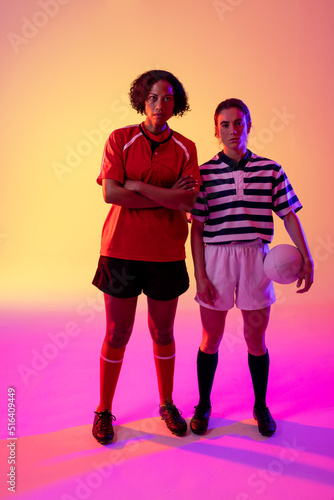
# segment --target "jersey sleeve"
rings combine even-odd
[[[122,148],[122,142],[120,137],[117,137],[114,131],[109,137],[105,145],[102,161],[100,172],[97,180],[97,184],[102,185],[102,179],[109,179],[117,181],[123,184],[124,180],[124,170]]]
[[[302,208],[302,204],[301,204],[292,187],[286,175],[281,166],[279,166],[274,183],[273,188],[272,201],[273,205],[272,209],[280,218],[284,218],[292,209],[296,212]]]
[[[190,218],[198,220],[204,223],[208,220],[209,216],[209,210],[207,202],[207,197],[205,189],[203,184],[201,184],[199,193],[197,199],[193,208],[190,213]]]
[[[200,175],[199,168],[198,164],[197,151],[196,147],[194,143],[191,143],[191,147],[189,147],[188,151],[189,157],[187,162],[183,170],[182,171],[182,176],[191,175],[198,181],[198,185],[200,182]]]

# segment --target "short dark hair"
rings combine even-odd
[[[219,114],[225,109],[229,109],[234,107],[240,109],[244,114],[245,115],[247,124],[251,124],[252,122],[250,114],[250,112],[247,106],[242,100],[235,98],[230,98],[221,102],[216,108],[214,116],[215,130],[216,132],[217,123]]]
[[[173,115],[175,116],[179,115],[182,116],[185,112],[190,110],[187,95],[183,86],[179,80],[171,73],[163,70],[152,70],[144,73],[139,76],[132,82],[129,94],[131,106],[140,114],[145,114],[145,102],[153,85],[161,80],[165,80],[169,82],[173,88],[174,92],[174,104]]]

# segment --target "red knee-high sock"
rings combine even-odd
[[[113,348],[104,340],[102,347],[100,361],[100,402],[98,407],[98,411],[102,411],[107,409],[111,410],[111,407],[115,391],[121,368],[125,350],[125,347],[119,348]]]
[[[170,344],[166,345],[159,345],[153,342],[153,348],[154,358],[157,376],[158,386],[160,398],[160,404],[164,404],[165,401],[172,402],[173,382],[174,377],[175,355],[175,344],[174,339]]]

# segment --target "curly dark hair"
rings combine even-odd
[[[230,98],[221,102],[217,107],[214,114],[215,132],[215,136],[218,137],[217,134],[216,130],[218,117],[221,112],[226,109],[229,109],[233,107],[240,109],[244,114],[246,119],[247,124],[251,124],[252,122],[249,109],[245,103],[241,100],[236,98]]]
[[[131,105],[138,113],[143,114],[145,113],[145,102],[151,89],[154,84],[161,80],[165,80],[169,82],[173,88],[174,92],[174,103],[173,116],[181,116],[190,109],[187,95],[183,86],[179,80],[171,73],[163,70],[152,70],[144,73],[139,76],[132,82],[129,94]]]

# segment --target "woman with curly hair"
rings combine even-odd
[[[198,193],[199,173],[195,143],[169,128],[167,122],[172,116],[183,115],[189,108],[186,92],[177,78],[167,71],[153,70],[140,75],[132,84],[130,91],[130,103],[139,114],[145,114],[145,119],[141,124],[125,127],[114,131],[106,141],[101,170],[96,182],[102,186],[104,201],[112,205],[103,227],[99,264],[93,282],[104,294],[106,314],[106,334],[103,342],[100,360],[100,401],[96,410],[93,426],[93,436],[102,444],[110,443],[114,438],[112,403],[126,347],[133,329],[138,296],[143,292],[147,297],[149,330],[152,338],[160,401],[159,413],[172,433],[183,437],[188,426],[173,402],[172,396],[175,358],[175,347],[173,328],[178,299],[189,287],[189,280],[185,263],[185,243],[188,232],[186,212],[192,209]]]

